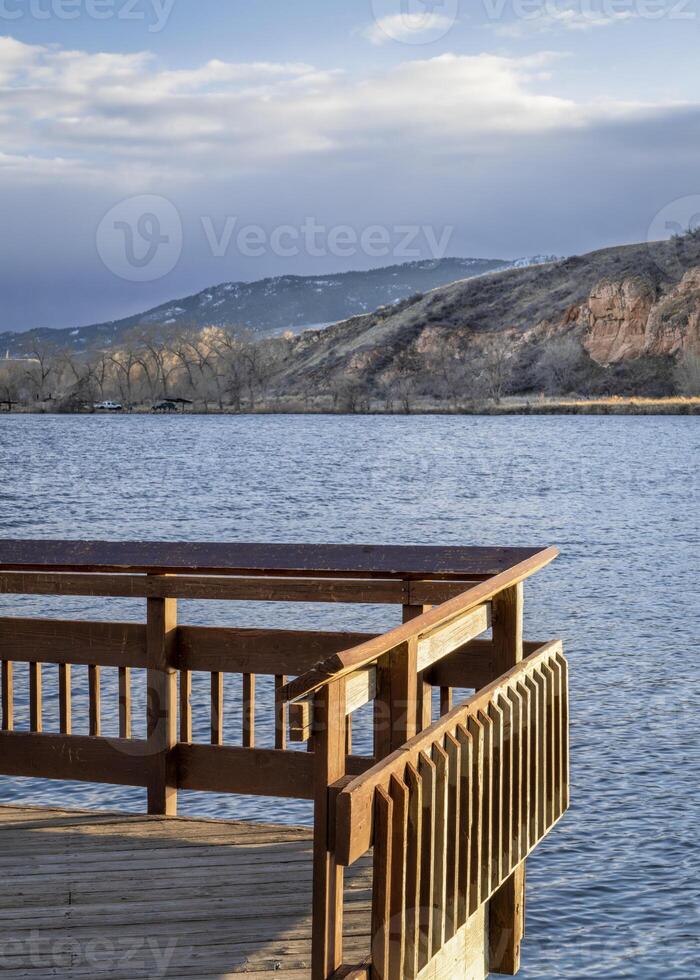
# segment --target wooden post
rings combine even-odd
[[[400,747],[418,732],[418,705],[417,642],[413,639],[399,645],[379,660],[377,666],[377,692],[375,700],[375,756],[377,760],[384,758]]]
[[[489,904],[489,924],[490,970],[495,973],[513,975],[519,971],[521,943],[524,933],[525,897],[525,862],[521,863],[493,896]],[[492,610],[494,660],[494,680],[523,659],[523,587],[522,583],[503,591],[493,599]]]
[[[312,980],[327,980],[340,968],[342,962],[344,870],[337,863],[331,849],[331,841],[334,835],[335,812],[330,809],[330,786],[345,775],[346,760],[345,749],[345,679],[340,679],[325,686],[316,695],[314,705],[314,860],[313,887],[312,960]]]
[[[423,731],[432,724],[432,686],[425,680],[422,671],[417,678],[417,731]],[[406,623],[432,609],[432,605],[403,605],[403,622]]]
[[[432,715],[431,699],[432,689],[417,672],[417,641],[411,640],[384,655],[377,664],[377,689],[374,714],[374,755],[377,760],[384,758],[403,745],[406,741],[431,723]],[[431,608],[417,605],[403,605],[403,621],[407,622]]]
[[[175,599],[149,598],[147,602],[147,640],[148,662],[147,678],[148,698],[147,717],[151,772],[148,787],[148,814],[175,815],[177,810],[177,785],[175,775],[172,771],[172,750],[177,742],[177,676],[174,664],[174,650],[177,624],[177,604]]]

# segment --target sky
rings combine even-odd
[[[540,254],[568,255],[667,235],[700,222],[700,0],[295,0],[0,0],[0,330],[77,326],[127,315],[221,282],[290,274],[322,274],[446,255],[511,258]]]

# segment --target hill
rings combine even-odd
[[[211,324],[200,327],[125,334],[123,342],[81,354],[53,348],[27,361],[0,361],[0,401],[33,407],[50,406],[71,410],[110,398],[128,407],[148,407],[168,398],[204,411],[277,411],[460,410],[500,402],[504,396],[661,397],[700,394],[700,235],[692,234],[668,242],[623,246],[541,264],[506,269],[437,286],[326,327],[259,337],[249,331]]]
[[[558,364],[546,362],[553,349],[565,363],[574,390],[582,384],[597,393],[614,393],[616,377],[634,393],[667,394],[674,360],[685,351],[700,355],[700,237],[691,235],[668,242],[623,246],[446,285],[397,306],[341,322],[323,331],[306,331],[293,341],[277,383],[280,390],[291,392],[351,385],[363,390],[385,390],[410,384],[415,392],[452,388],[466,395],[484,373],[508,374],[508,388],[520,392],[551,386],[544,374],[557,372]]]
[[[308,327],[325,325],[406,299],[417,292],[426,291],[453,281],[543,260],[539,258],[512,261],[471,258],[446,258],[433,261],[419,261],[369,270],[325,276],[285,276],[250,282],[230,282],[211,287],[194,295],[166,303],[140,314],[115,321],[61,330],[37,329],[22,333],[0,333],[0,351],[19,357],[29,354],[39,345],[49,344],[78,353],[119,346],[131,332],[158,327],[169,333],[185,328],[245,326],[257,337],[275,336],[286,331],[298,332]]]

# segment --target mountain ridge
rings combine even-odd
[[[465,386],[477,363],[482,365],[488,349],[502,340],[519,390],[533,390],[533,366],[542,361],[547,349],[568,338],[571,372],[603,386],[628,363],[645,361],[649,371],[638,371],[654,389],[666,386],[672,367],[670,360],[686,353],[700,356],[700,236],[690,235],[669,241],[616,246],[528,268],[503,270],[495,275],[456,281],[391,309],[348,319],[321,331],[307,331],[293,340],[277,383],[279,389],[294,395],[321,386],[328,390],[351,384],[362,390],[387,390],[411,383],[415,389],[430,386],[438,374],[460,375]]]
[[[368,270],[313,276],[285,275],[256,280],[224,282],[193,294],[166,302],[141,313],[111,321],[61,329],[38,328],[23,332],[0,332],[0,350],[16,357],[27,356],[37,344],[48,344],[80,353],[118,345],[130,331],[149,330],[158,327],[165,331],[209,326],[220,327],[242,326],[259,338],[322,326],[407,299],[412,294],[429,290],[453,281],[553,259],[549,256],[537,256],[531,259],[506,260],[452,257],[390,265]]]

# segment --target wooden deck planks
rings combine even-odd
[[[0,974],[3,980],[87,980],[98,975],[109,980],[143,980],[154,977],[264,977],[272,973],[288,980],[308,980],[311,974],[312,833],[311,829],[250,823],[139,816],[0,806],[0,942],[3,952]],[[347,872],[344,946],[349,962],[362,962],[370,947],[371,857]]]

